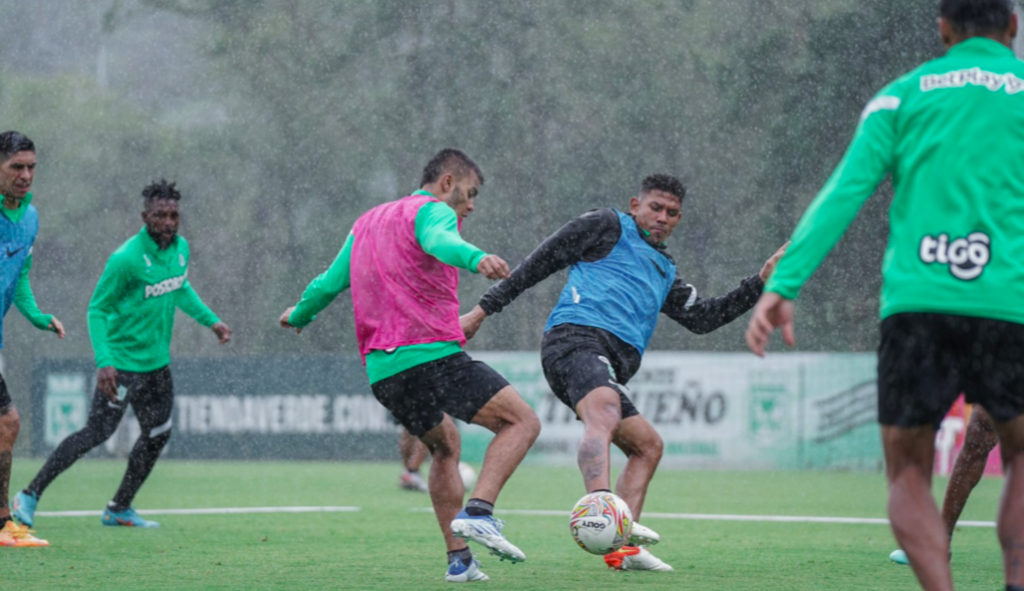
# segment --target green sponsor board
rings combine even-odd
[[[875,356],[871,354],[774,354],[763,360],[747,354],[703,354],[652,352],[646,355],[642,367],[627,385],[632,402],[663,437],[666,446],[662,465],[672,467],[793,469],[808,468],[880,469],[882,456],[876,419]],[[574,466],[582,427],[575,414],[549,391],[537,353],[480,353],[472,354],[505,375],[537,413],[542,423],[542,433],[527,459],[540,463]],[[463,455],[470,461],[481,461],[492,436],[486,429],[468,425],[463,432]],[[622,455],[615,452],[616,461],[622,462]]]

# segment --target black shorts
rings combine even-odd
[[[543,370],[551,390],[559,400],[575,411],[576,405],[589,393],[599,387],[609,387],[618,392],[620,397],[622,419],[638,415],[638,411],[628,396],[628,390],[624,387],[640,367],[641,357],[637,349],[626,343],[610,332],[599,328],[569,324],[562,324],[552,328],[543,336],[541,352]]]
[[[151,438],[170,432],[172,425],[172,413],[174,405],[174,393],[172,375],[168,366],[151,372],[141,373],[117,371],[117,380],[120,398],[116,403],[97,387],[94,392],[86,427],[98,432],[113,434],[126,412],[128,405],[132,407],[144,436]]]
[[[472,359],[464,351],[443,358],[414,367],[372,384],[371,389],[374,395],[413,436],[421,437],[441,423],[445,414],[469,423],[492,397],[509,385],[507,380],[486,364]]]
[[[879,422],[883,425],[909,428],[930,425],[937,428],[959,394],[964,393],[967,402],[980,404],[997,422],[1005,422],[1024,414],[1024,325],[990,319],[931,313],[904,313],[888,317],[881,324],[878,370]]]
[[[0,415],[7,414],[14,404],[11,398],[5,381],[2,375],[0,375]]]

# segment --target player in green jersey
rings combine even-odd
[[[894,533],[923,588],[930,590],[952,590],[949,562],[949,537],[931,493],[936,428],[960,392],[986,409],[999,437],[1007,477],[996,530],[1003,549],[1007,590],[1024,591],[1024,400],[1024,172],[1024,65],[1010,49],[1018,28],[1012,0],[940,0],[939,31],[948,52],[891,83],[868,103],[847,153],[796,228],[791,245],[757,304],[746,337],[751,350],[762,356],[771,332],[781,326],[786,344],[794,345],[793,300],[885,175],[891,172],[896,193],[890,212],[890,236],[884,259],[878,377],[879,415],[889,483],[889,513]]]
[[[143,519],[130,505],[172,434],[173,385],[170,368],[170,346],[175,313],[179,308],[215,334],[222,345],[231,339],[231,330],[201,300],[187,279],[190,252],[188,243],[178,234],[180,193],[173,184],[162,180],[143,189],[145,227],[112,254],[93,294],[88,313],[89,329],[97,366],[97,384],[86,426],[62,441],[27,488],[17,495],[14,517],[26,525],[32,525],[38,499],[53,480],[88,452],[108,439],[115,431],[129,404],[134,411],[142,431],[129,456],[127,469],[119,489],[103,513],[102,524],[116,526],[158,527],[158,523]]]

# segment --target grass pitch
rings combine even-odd
[[[116,590],[339,589],[424,590],[453,588],[444,581],[444,548],[432,513],[414,510],[430,507],[427,495],[397,489],[398,464],[182,462],[161,461],[135,503],[145,517],[147,509],[304,506],[357,506],[358,512],[254,515],[152,515],[163,525],[158,531],[102,527],[99,517],[37,517],[35,529],[53,544],[49,549],[0,549],[3,587],[20,591],[90,589]],[[521,591],[626,589],[725,590],[916,589],[912,571],[887,561],[894,544],[887,525],[702,521],[652,517],[641,521],[662,535],[654,553],[677,569],[670,573],[607,572],[600,557],[588,555],[575,546],[568,533],[567,513],[584,491],[577,470],[526,466],[516,473],[498,501],[499,515],[508,521],[506,535],[528,555],[527,562],[513,566],[482,553],[480,562],[492,581],[472,587]],[[881,474],[826,473],[690,472],[665,470],[655,477],[644,512],[849,517],[884,517],[885,485]],[[82,461],[56,481],[44,496],[38,511],[101,510],[116,489],[124,469],[124,461]],[[959,588],[1002,589],[1002,566],[993,528],[960,528],[954,539],[953,575]],[[1002,480],[984,479],[963,513],[966,520],[993,520]],[[25,485],[41,464],[36,460],[15,460],[12,492]],[[501,509],[563,510],[566,516],[506,514]],[[940,494],[946,481],[938,480],[935,493]]]

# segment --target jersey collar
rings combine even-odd
[[[0,209],[5,217],[15,223],[19,223],[24,216],[24,214],[32,200],[33,197],[31,193],[27,193],[21,202],[18,208],[13,210],[8,209],[1,204],[0,205]]]
[[[947,52],[948,56],[972,55],[1015,56],[1013,50],[994,40],[984,37],[974,37],[965,40],[951,47]]]
[[[173,250],[177,244],[179,236],[176,235],[167,249],[161,250],[156,242],[149,234],[145,226],[143,226],[139,233],[143,247],[146,253],[161,256]]]
[[[427,196],[435,199],[439,199],[437,197],[428,191],[421,189],[416,191],[411,194],[413,196]]]

